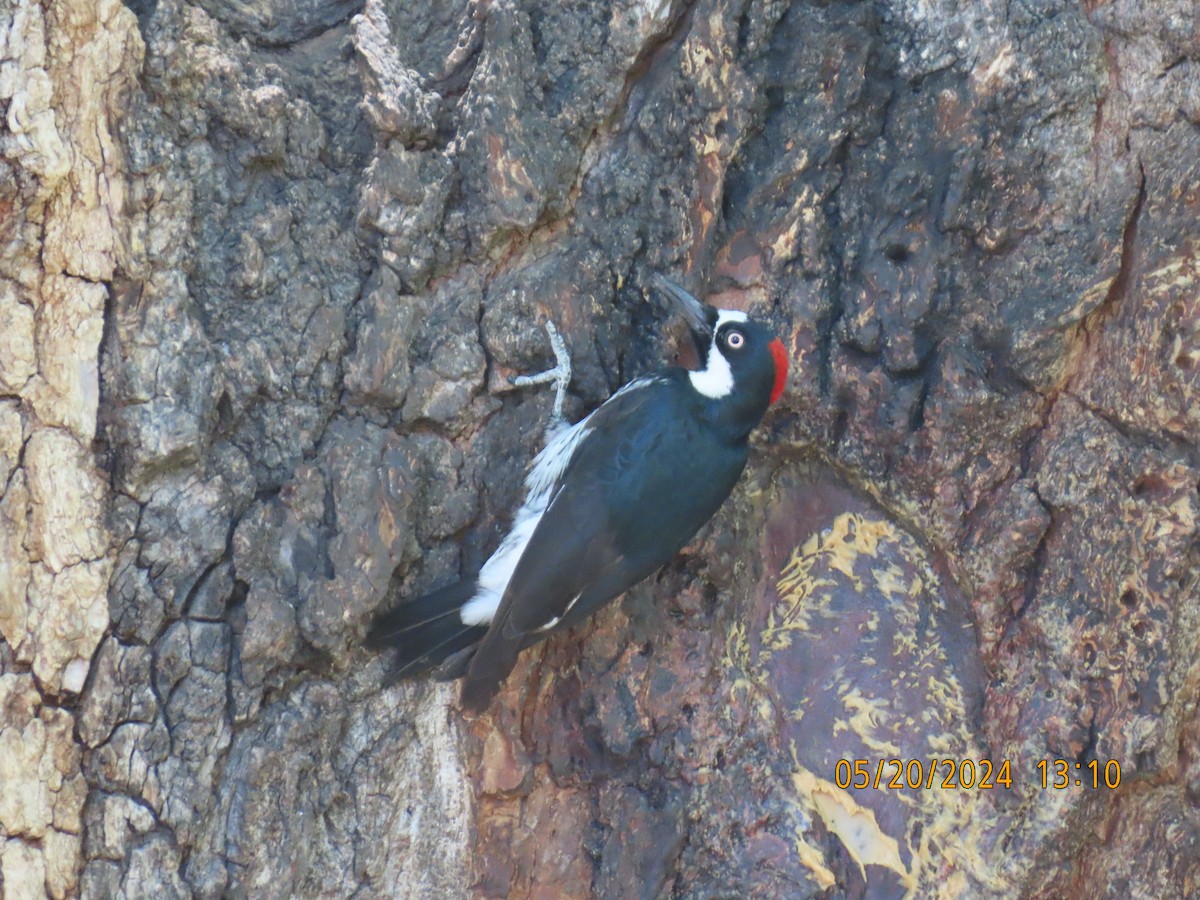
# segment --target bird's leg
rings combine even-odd
[[[556,390],[553,412],[554,426],[563,421],[563,408],[566,390],[572,375],[571,359],[562,338],[552,321],[546,321],[546,329],[556,360],[556,366],[539,374],[516,376],[510,380],[514,386],[523,387],[554,382]]]

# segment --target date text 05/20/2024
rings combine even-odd
[[[840,760],[835,764],[834,783],[840,788],[891,790],[905,789],[1012,789],[1014,782],[1013,770],[1017,767],[1009,760],[939,758],[919,759],[882,758],[874,761],[864,759]],[[1034,767],[1030,776],[1039,788],[1059,790],[1073,787],[1097,790],[1118,788],[1121,782],[1121,766],[1117,760],[1083,762],[1063,759],[1042,759]]]

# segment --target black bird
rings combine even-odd
[[[378,615],[367,634],[368,646],[397,651],[389,682],[434,669],[441,680],[464,677],[462,707],[480,711],[491,701],[522,649],[557,630],[572,626],[667,563],[717,511],[736,483],[747,461],[749,435],[784,390],[789,361],[782,343],[767,328],[739,311],[711,308],[662,276],[654,275],[654,285],[673,299],[686,318],[704,366],[698,370],[670,367],[626,384],[586,418],[571,426],[561,419],[562,398],[571,373],[569,358],[554,326],[547,324],[559,367],[516,383],[557,382],[555,413],[544,450],[537,456],[526,479],[527,495],[509,533],[478,574]]]

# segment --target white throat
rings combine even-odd
[[[747,316],[743,311],[722,309],[718,311],[718,318],[714,330],[714,336],[709,348],[704,369],[689,371],[688,375],[692,385],[702,395],[711,399],[720,399],[729,395],[734,387],[734,376],[728,361],[718,347],[716,334],[723,325],[730,322],[747,322]]]

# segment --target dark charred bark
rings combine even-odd
[[[1200,461],[1200,41],[1193,2],[627,2],[239,3],[220,1],[9,3],[0,96],[0,664],[0,880],[6,895],[195,896],[1188,896],[1200,881],[1200,591],[1197,586]],[[789,348],[793,375],[731,500],[676,561],[580,628],[529,650],[486,715],[464,719],[450,687],[419,681],[381,690],[384,664],[360,643],[373,611],[474,569],[497,544],[551,405],[551,391],[513,391],[508,376],[546,367],[545,319],[565,334],[576,369],[567,413],[575,418],[676,351],[673,324],[643,289],[652,269],[773,322]]]

